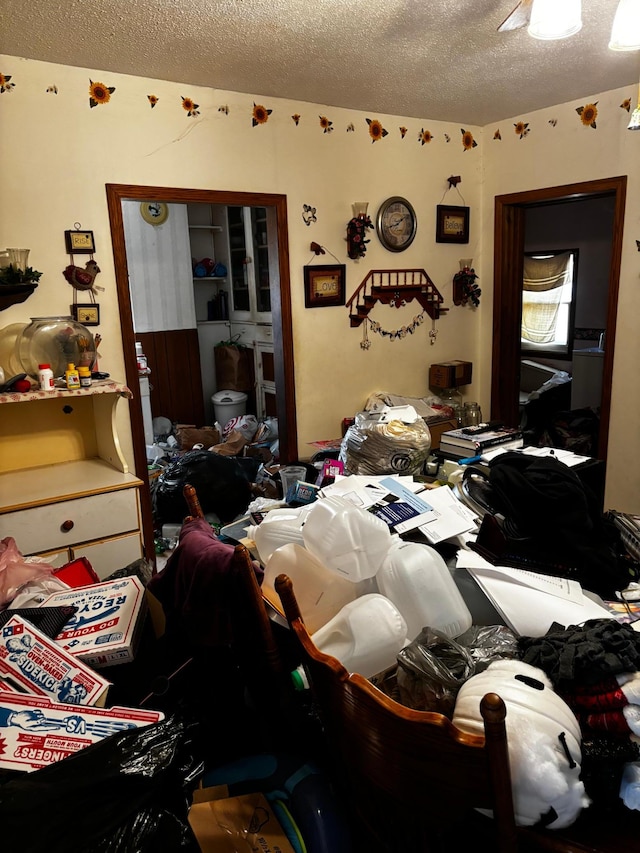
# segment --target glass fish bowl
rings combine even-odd
[[[16,359],[23,371],[33,378],[37,378],[40,364],[49,363],[55,378],[63,377],[68,364],[73,363],[77,367],[83,366],[92,367],[96,356],[94,339],[89,329],[69,316],[54,316],[50,317],[31,318],[31,321],[17,338],[15,351]]]

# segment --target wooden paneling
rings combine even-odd
[[[141,342],[151,370],[150,381],[151,392],[150,396],[151,408],[153,417],[166,417],[174,423],[194,424],[199,427],[204,425],[204,409],[199,358],[198,335],[196,329],[188,329],[162,332],[139,333],[135,339]]]

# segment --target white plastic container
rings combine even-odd
[[[265,566],[276,549],[287,544],[295,544],[304,547],[302,530],[311,509],[312,505],[306,505],[302,507],[283,507],[270,510],[260,524],[249,526],[246,531],[248,539],[254,540],[261,563]]]
[[[373,577],[377,572],[390,546],[392,538],[386,523],[372,514],[337,496],[332,496],[317,501],[313,504],[303,530],[304,545],[330,568],[354,582],[358,582]]]
[[[401,614],[389,599],[382,595],[375,593],[360,597],[344,606],[337,615],[312,635],[312,640],[319,650],[338,659],[349,672],[357,672],[367,678],[395,664],[397,655],[407,642],[407,625]]]
[[[297,544],[287,544],[276,549],[271,555],[266,565],[261,589],[264,596],[277,605],[279,598],[275,590],[275,581],[279,574],[286,574],[292,580],[297,601],[308,631],[313,634],[336,615],[344,605],[354,600],[358,593],[357,585],[340,577],[334,572],[330,570],[316,557],[303,547]]]
[[[238,417],[246,413],[247,394],[242,392],[231,390],[222,390],[212,395],[211,400],[214,407],[215,419],[220,422],[223,426],[234,417]]]
[[[397,539],[392,544],[376,576],[379,590],[394,603],[406,621],[409,639],[414,640],[425,626],[443,633],[450,638],[458,637],[472,625],[472,616],[445,562],[435,549],[425,544],[404,541]]]

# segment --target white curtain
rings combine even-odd
[[[524,262],[523,289],[523,299],[521,339],[536,344],[545,344],[554,341],[559,306],[562,294],[562,287],[571,281],[572,254],[568,252],[546,258],[525,257]]]

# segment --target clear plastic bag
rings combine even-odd
[[[422,417],[408,424],[400,420],[387,420],[368,412],[359,412],[355,418],[355,424],[348,429],[343,440],[340,452],[340,458],[349,473],[363,475],[396,474],[414,474],[421,470],[429,454],[431,446],[431,432]]]
[[[510,629],[503,625],[483,626],[473,625],[454,640],[437,631],[426,627],[414,641],[401,650],[398,656],[397,687],[401,703],[417,710],[434,711],[452,717],[458,690],[467,679],[487,668],[494,659],[518,657],[517,638]]]

